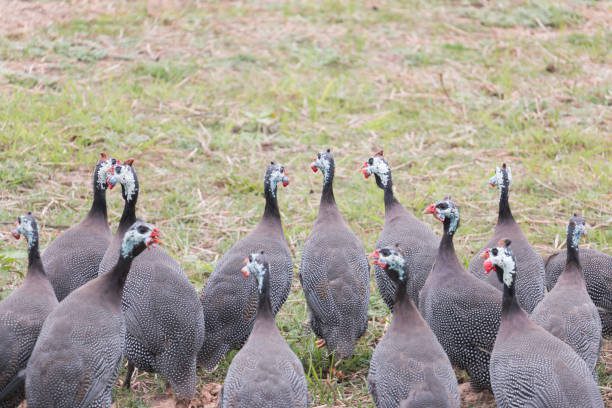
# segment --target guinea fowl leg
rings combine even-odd
[[[133,363],[129,361],[128,362],[126,377],[124,383],[124,388],[126,389],[130,389],[132,376],[134,372],[135,367]]]

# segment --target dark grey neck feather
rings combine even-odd
[[[90,210],[87,217],[90,218],[98,218],[106,222],[107,222],[107,214],[106,191],[106,187],[98,183],[98,172],[100,168],[102,163],[98,163],[98,164],[95,168],[93,176],[93,202]]]
[[[329,174],[323,173],[324,180],[323,185],[321,197],[320,206],[335,206],[336,204],[333,189],[333,182],[335,174],[335,163],[332,161],[330,161],[330,165],[328,170]]]
[[[43,264],[40,256],[39,247],[39,238],[37,229],[33,229],[32,236],[28,240],[28,269],[27,273],[26,278],[30,276],[46,276]],[[30,241],[33,245],[29,245]]]

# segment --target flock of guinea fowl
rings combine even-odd
[[[222,407],[307,407],[310,401],[303,367],[278,330],[273,318],[288,297],[293,276],[293,261],[283,232],[277,198],[278,186],[290,183],[283,165],[269,163],[264,177],[265,213],[256,228],[232,247],[219,261],[199,297],[178,263],[161,248],[159,229],[136,218],[139,185],[132,159],[123,162],[102,154],[93,174],[93,205],[83,221],[60,234],[40,256],[37,221],[31,213],[20,216],[13,236],[24,236],[28,245],[28,270],[22,284],[0,303],[0,408],[16,407],[25,399],[28,407],[110,407],[121,361],[125,356],[129,366],[124,384],[128,389],[135,369],[157,373],[169,383],[179,405],[189,401],[196,393],[196,366],[212,371],[231,349],[239,349],[228,370],[218,404]],[[425,209],[444,225],[441,239],[402,206],[394,196],[391,169],[381,151],[366,161],[361,171],[366,178],[373,176],[384,193],[385,223],[375,251],[371,254],[378,290],[392,313],[392,321],[372,354],[368,376],[369,390],[377,407],[460,407],[460,399],[453,365],[466,370],[475,389],[492,389],[498,407],[604,407],[594,372],[603,336],[612,333],[612,257],[592,249],[577,249],[585,228],[585,220],[574,213],[567,226],[567,249],[550,257],[546,263],[532,248],[512,216],[508,200],[512,173],[504,163],[488,182],[500,191],[498,220],[491,240],[464,270],[452,243],[460,225],[460,209],[448,196]],[[338,211],[333,192],[335,161],[329,149],[318,153],[310,168],[324,177],[318,216],[303,248],[299,276],[310,314],[310,327],[318,338],[316,343],[338,359],[351,357],[355,344],[367,329],[370,280],[370,265],[363,246]],[[125,207],[114,236],[109,229],[105,192],[120,184]]]

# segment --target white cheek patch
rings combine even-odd
[[[109,171],[111,169],[112,165],[112,164],[110,159],[103,162],[98,169],[97,174],[97,181],[98,185],[101,189],[105,187]]]
[[[501,191],[504,187],[504,178],[503,169],[499,167],[496,167],[495,174],[494,176],[489,179],[489,184],[497,186]],[[512,178],[511,171],[510,167],[506,167],[506,172],[508,180],[508,187],[510,186],[512,182]]]
[[[276,196],[277,184],[283,180],[283,174],[278,170],[274,170],[270,172],[269,179],[270,180],[269,185],[270,192],[274,198]]]
[[[26,237],[28,242],[28,247],[30,248],[37,242],[34,238],[34,228],[31,222],[28,218],[22,217],[19,225],[17,229],[18,232]]]
[[[261,294],[263,287],[263,283],[264,279],[265,271],[264,265],[256,261],[257,257],[261,254],[255,253],[250,256],[254,260],[248,263],[248,268],[249,272],[255,275],[258,282],[258,289]]]
[[[324,180],[326,184],[329,181],[330,173],[330,161],[322,157],[315,160],[315,164],[322,172],[324,176]]]
[[[121,253],[124,258],[126,258],[132,253],[135,246],[140,243],[145,242],[149,235],[144,235],[139,233],[136,229],[131,229],[127,231],[124,237],[121,248]]]
[[[135,179],[134,174],[131,169],[131,167],[123,166],[120,174],[116,174],[115,176],[118,182],[124,187],[127,201],[131,201],[133,196],[136,192],[136,183]]]
[[[503,269],[503,280],[505,285],[509,287],[511,286],[514,280],[516,272],[516,264],[513,256],[504,248],[498,248],[498,255],[496,256],[490,255],[491,262],[496,265]]]
[[[378,157],[373,157],[373,163],[370,167],[370,172],[375,174],[379,176],[383,185],[386,186],[389,180],[389,175],[390,171],[389,167],[386,162],[382,159]]]
[[[391,267],[398,272],[398,276],[401,281],[405,281],[406,275],[405,277],[405,272],[404,268],[405,262],[404,258],[398,254],[392,254],[387,257],[383,258],[382,261]]]

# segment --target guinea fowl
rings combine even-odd
[[[544,264],[541,256],[532,248],[513,217],[508,200],[510,185],[512,181],[511,169],[504,163],[501,168],[497,167],[494,175],[488,182],[493,187],[498,186],[500,193],[498,220],[493,235],[486,247],[494,246],[501,238],[512,239],[514,251],[517,255],[521,276],[516,279],[516,292],[519,303],[530,314],[544,296],[544,286],[543,282],[544,270]],[[471,260],[468,271],[487,282],[500,290],[504,289],[495,277],[486,274],[482,267],[481,257],[482,250]]]
[[[25,397],[24,386],[24,370],[38,337],[44,321],[48,315],[58,304],[54,291],[46,275],[39,253],[39,242],[37,222],[29,211],[28,214],[18,217],[18,226],[13,232],[13,236],[17,239],[24,235],[28,244],[28,270],[22,285],[16,289],[5,299],[0,304],[0,408],[10,408],[17,407]]]
[[[304,245],[300,271],[300,280],[310,312],[310,320],[313,331],[321,340],[317,342],[318,347],[326,344],[329,350],[336,353],[337,358],[349,358],[353,353],[355,343],[367,329],[369,297],[369,266],[363,246],[347,225],[337,207],[333,191],[333,184],[335,169],[334,159],[329,149],[318,154],[311,167],[314,172],[321,170],[324,180],[318,216],[311,232]]]
[[[601,321],[596,307],[593,303],[587,291],[578,251],[578,246],[581,235],[585,232],[585,223],[583,218],[575,215],[570,219],[567,229],[567,261],[565,269],[555,286],[536,307],[530,316],[533,321],[572,347],[576,352],[586,363],[589,368],[594,372],[601,346]]]
[[[490,372],[492,388],[498,408],[515,407],[562,408],[603,408],[603,401],[597,385],[586,364],[571,347],[533,322],[519,304],[514,289],[515,280],[521,272],[510,247],[510,241],[506,240],[502,246],[487,249],[483,252],[485,272],[495,270],[498,279],[504,284],[503,299],[501,309],[501,322],[490,360]]]
[[[123,355],[126,325],[121,308],[121,297],[132,262],[145,248],[158,242],[158,230],[151,225],[137,221],[126,233],[120,249],[116,249],[119,255],[116,263],[109,273],[94,279],[74,291],[61,302],[46,319],[26,370],[26,395],[29,408],[74,408],[111,407],[111,391],[118,374],[119,364]]]
[[[375,251],[372,255],[375,264],[385,271],[397,287],[393,310],[393,319],[387,331],[373,353],[368,374],[368,385],[377,408],[394,408],[401,404],[406,407],[416,408],[437,407],[460,407],[460,401],[457,381],[450,362],[442,347],[410,298],[406,290],[407,282],[410,278],[406,263],[398,248],[383,248]]]
[[[408,288],[410,297],[418,304],[419,294],[434,263],[438,239],[426,224],[417,219],[400,204],[394,196],[391,170],[381,151],[365,162],[361,171],[366,179],[373,174],[378,187],[384,190],[385,218],[384,226],[377,243],[377,247],[391,246],[399,243],[411,274],[413,275],[409,281]],[[375,278],[381,295],[388,307],[392,308],[396,290],[396,285],[381,268],[375,266]]]
[[[298,407],[308,407],[307,383],[302,365],[281,335],[275,323],[271,301],[270,268],[263,251],[249,255],[242,272],[245,279],[254,274],[255,278],[247,281],[250,291],[258,295],[255,322],[249,337],[243,348],[236,354],[229,367],[218,405],[223,408]]]
[[[602,334],[607,335],[612,335],[612,256],[603,253],[594,249],[586,248],[580,249],[580,262],[583,273],[587,291],[598,310],[602,325]],[[546,286],[549,292],[553,290],[558,279],[566,268],[567,260],[567,249],[556,254],[551,255],[546,262],[545,267],[545,280]]]
[[[460,222],[459,210],[449,197],[429,206],[426,211],[443,223],[444,233],[440,243],[435,263],[421,291],[419,309],[424,319],[428,323],[453,364],[465,369],[470,376],[472,386],[477,389],[490,388],[489,369],[489,359],[499,325],[500,313],[499,291],[464,270],[458,259],[454,249],[453,238]]]
[[[89,212],[83,221],[65,231],[50,244],[42,254],[42,259],[46,273],[53,287],[58,300],[63,300],[69,293],[97,276],[99,266],[111,239],[111,234],[108,224],[106,198],[107,180],[110,175],[109,172],[116,160],[102,153],[93,173],[93,202]]]
[[[125,286],[122,305],[125,316],[127,329],[125,352],[128,363],[128,369],[124,386],[129,389],[134,367],[145,371],[158,373],[170,383],[174,392],[179,400],[187,400],[192,398],[196,390],[196,364],[197,354],[203,342],[204,330],[203,315],[197,293],[178,263],[163,249],[156,247],[139,257],[133,262]],[[136,221],[136,207],[139,191],[139,184],[132,158],[123,163],[116,165],[109,180],[111,187],[120,183],[125,203],[123,213],[116,233],[100,266],[100,275],[110,272],[113,264],[117,261],[118,251],[124,236],[130,225]]]
[[[289,249],[283,231],[277,199],[277,183],[288,186],[289,180],[282,165],[272,162],[267,168],[264,179],[264,191],[266,203],[263,217],[255,229],[226,252],[217,264],[201,294],[201,301],[205,316],[206,332],[204,344],[197,359],[207,370],[212,371],[229,350],[239,348],[243,345],[252,329],[258,304],[258,297],[251,290],[249,285],[237,276],[236,272],[241,270],[244,254],[264,251],[270,263],[271,302],[273,315],[277,313],[289,294],[293,273],[293,266]]]

